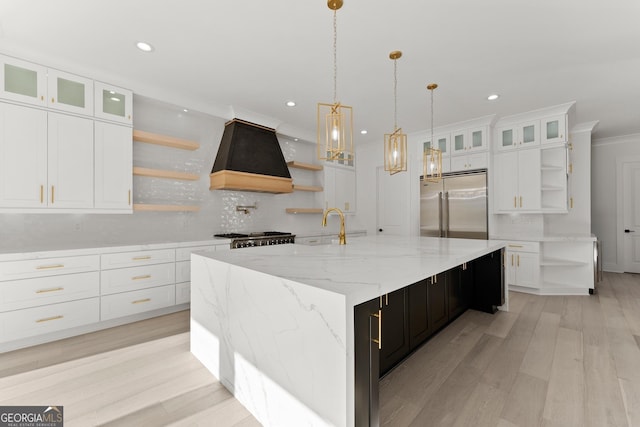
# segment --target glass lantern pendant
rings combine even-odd
[[[332,104],[322,103],[317,103],[317,155],[319,160],[326,160],[333,161],[338,160],[352,162],[354,157],[353,140],[353,114],[352,107],[344,105],[337,101],[337,16],[336,11],[341,8],[343,4],[343,0],[328,0],[327,4],[329,9],[333,10],[333,51],[334,69],[333,67],[334,101]]]
[[[427,88],[431,93],[431,138],[429,144],[425,143],[423,154],[423,180],[431,182],[439,182],[442,177],[442,151],[438,149],[434,148],[433,127],[434,122],[433,119],[434,114],[433,101],[433,92],[439,85],[432,83],[427,86]]]
[[[384,145],[384,163],[385,171],[388,171],[391,175],[407,170],[407,137],[397,125],[397,61],[402,55],[402,51],[394,51],[389,54],[389,58],[394,61],[394,132],[390,134],[385,134]]]

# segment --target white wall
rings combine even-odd
[[[601,255],[603,259],[603,268],[607,271],[623,271],[623,254],[617,252],[619,228],[617,224],[617,193],[616,168],[619,161],[635,156],[640,156],[640,134],[596,140],[592,143],[592,178],[591,182],[592,194],[591,214],[592,218],[592,232],[601,240]]]
[[[133,195],[135,203],[187,204],[201,206],[200,212],[135,212],[129,215],[91,214],[0,214],[0,251],[25,251],[75,246],[112,245],[188,240],[207,239],[217,232],[278,230],[299,233],[317,233],[338,232],[338,221],[329,221],[327,228],[321,227],[321,215],[294,215],[285,213],[285,207],[317,207],[316,193],[300,192],[278,195],[251,192],[209,191],[209,176],[224,128],[224,119],[191,111],[185,114],[180,107],[142,97],[134,96],[134,128],[196,141],[201,144],[197,151],[180,150],[154,145],[134,142],[134,165],[163,169],[171,169],[200,174],[200,181],[180,181],[134,176]],[[315,145],[305,142],[298,142],[278,136],[285,159],[315,163]],[[321,185],[320,179],[311,172],[291,169],[293,181],[308,185]],[[247,215],[235,211],[236,205],[250,205],[257,202],[258,208]],[[358,229],[353,221],[347,221],[347,231]]]

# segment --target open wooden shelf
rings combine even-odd
[[[321,165],[307,163],[294,161],[290,161],[286,163],[290,168],[305,169],[303,170],[319,171],[323,170],[323,166]]]
[[[323,213],[323,209],[321,208],[286,208],[286,213],[295,214],[321,214]]]
[[[169,205],[147,204],[133,204],[133,211],[154,211],[177,212],[195,212],[200,210],[200,206],[186,205]]]
[[[153,169],[134,166],[133,169],[133,175],[142,176],[152,177],[173,179],[182,180],[188,180],[195,181],[199,180],[200,176],[196,174],[187,173],[183,172],[167,170]]]
[[[153,144],[167,146],[169,147],[187,150],[196,150],[201,146],[196,142],[182,139],[164,135],[156,134],[149,132],[138,130],[133,130],[133,140],[136,141]]]
[[[321,192],[323,191],[323,187],[319,186],[315,186],[299,185],[294,184],[293,186],[293,190],[296,191],[302,191],[317,192]]]

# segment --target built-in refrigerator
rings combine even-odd
[[[487,188],[487,175],[486,170],[443,174],[442,179],[438,182],[431,182],[420,178],[420,232],[422,236],[460,238],[488,239]]]

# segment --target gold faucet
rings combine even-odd
[[[346,245],[345,221],[344,215],[342,211],[337,208],[328,208],[324,213],[322,221],[322,226],[326,228],[327,218],[328,214],[332,211],[336,211],[339,215],[341,220],[339,236],[339,245]]]

